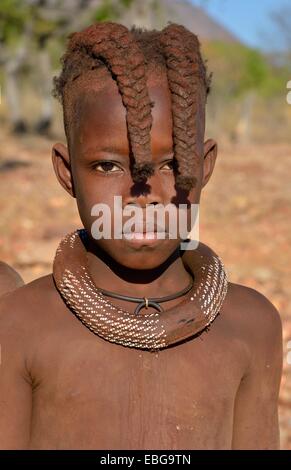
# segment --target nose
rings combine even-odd
[[[160,185],[155,180],[154,174],[151,178],[144,182],[137,183],[133,183],[129,189],[129,193],[124,199],[125,205],[139,205],[140,207],[144,207],[147,205],[152,205],[161,204],[163,201],[162,189]]]

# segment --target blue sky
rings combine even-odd
[[[211,15],[215,19],[225,26],[231,31],[240,39],[245,43],[251,46],[266,50],[282,48],[282,42],[276,33],[276,28],[269,15],[273,11],[288,4],[291,8],[291,0],[189,0],[194,4],[203,6]]]

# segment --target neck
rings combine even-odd
[[[88,262],[90,273],[94,281],[95,285],[102,289],[112,291],[124,295],[130,295],[140,297],[163,297],[183,289],[189,284],[189,275],[183,263],[182,259],[178,250],[171,255],[163,264],[153,269],[147,270],[142,270],[132,269],[122,266],[101,250],[88,246]]]

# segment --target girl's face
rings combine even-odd
[[[116,82],[107,78],[102,89],[95,90],[92,82],[91,92],[81,102],[78,113],[78,119],[70,129],[70,156],[64,146],[56,144],[53,151],[55,169],[59,180],[66,190],[76,197],[81,219],[89,234],[96,216],[91,215],[92,207],[102,203],[108,207],[107,217],[111,217],[111,239],[94,240],[98,246],[120,264],[133,269],[152,269],[162,264],[178,247],[181,241],[179,235],[174,239],[158,239],[156,235],[148,241],[145,237],[134,240],[114,239],[114,196],[121,196],[122,208],[129,205],[142,207],[143,211],[149,204],[198,204],[203,183],[203,136],[201,136],[202,152],[200,148],[201,164],[198,168],[197,185],[188,193],[176,189],[173,168],[173,153],[171,99],[166,76],[149,78],[148,87],[150,98],[154,103],[152,110],[153,122],[151,133],[151,156],[155,169],[154,175],[144,183],[137,184],[133,182],[130,170],[129,147],[126,123],[126,112]],[[166,231],[169,230],[169,221],[166,217]],[[190,208],[187,215],[189,220]]]

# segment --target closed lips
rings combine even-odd
[[[152,226],[154,225],[141,226],[135,225],[134,228],[134,230],[129,229],[123,230],[123,234],[140,234],[159,233],[167,233],[167,230],[163,227],[161,227],[156,225]]]

